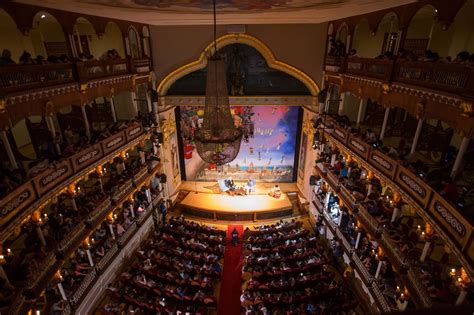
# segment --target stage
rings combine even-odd
[[[177,204],[182,213],[191,216],[215,220],[236,221],[248,221],[265,220],[288,216],[292,215],[293,211],[292,203],[287,194],[289,192],[298,192],[296,184],[290,183],[279,184],[282,193],[280,198],[275,198],[268,195],[274,185],[273,183],[257,183],[256,192],[246,196],[232,196],[226,193],[220,193],[216,182],[183,182],[179,188],[180,190],[190,192]],[[241,185],[237,181],[235,185]]]

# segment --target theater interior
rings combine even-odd
[[[0,315],[92,314],[103,315],[160,314],[193,315],[254,315],[474,314],[474,140],[474,0],[1,0],[0,13]]]

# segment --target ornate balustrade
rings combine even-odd
[[[345,66],[345,61],[344,57],[329,56],[329,55],[325,57],[325,70],[328,71],[338,72],[343,71],[343,70]]]
[[[49,86],[65,84],[77,81],[74,75],[74,63],[59,63],[57,64],[35,65],[13,65],[2,67],[0,69],[0,89],[6,94],[15,93],[21,91],[47,87]]]
[[[131,59],[131,69],[132,73],[149,73],[151,70],[151,66],[150,59],[146,58],[138,58],[136,59]]]
[[[128,59],[117,59],[115,60],[95,60],[80,62],[75,63],[77,71],[79,82],[86,82],[92,80],[110,76],[120,75],[129,73],[130,67]]]
[[[131,179],[129,180],[126,181],[126,182],[119,186],[117,191],[112,197],[112,201],[116,204],[118,204],[119,200],[123,199],[126,196],[130,194],[133,189],[133,180]]]
[[[434,227],[438,227],[445,240],[450,246],[454,248],[463,265],[470,275],[474,275],[474,253],[473,225],[451,204],[441,196],[425,182],[403,165],[387,156],[379,150],[373,148],[355,136],[349,135],[347,145],[339,145],[341,142],[339,137],[333,132],[329,134],[330,140],[343,151],[355,158],[359,163],[373,171],[379,171],[383,180],[403,197],[407,201],[416,208],[421,217],[431,222]],[[337,184],[337,180],[334,175],[329,172],[327,177],[330,184]],[[352,139],[354,142],[350,143]]]
[[[394,65],[394,62],[390,60],[377,59],[365,58],[353,57],[349,57],[347,61],[345,72],[349,74],[358,75],[367,77],[376,78],[385,81],[390,81]]]
[[[147,58],[142,58],[138,59],[93,60],[89,61],[59,63],[55,63],[40,65],[13,65],[5,66],[0,68],[0,88],[6,95],[23,91],[39,89],[57,85],[72,83],[83,83],[92,80],[113,76],[128,74],[145,74],[150,72],[151,68],[151,61]]]
[[[397,82],[426,87],[432,89],[441,90],[457,94],[462,94],[474,95],[474,68],[463,65],[452,63],[426,62],[420,62],[400,61],[396,63],[394,76],[393,80]]]
[[[4,238],[11,232],[10,225],[13,221],[21,221],[21,218],[27,215],[46,200],[66,187],[69,183],[73,182],[83,176],[87,170],[93,168],[111,158],[114,154],[118,154],[117,150],[127,150],[134,146],[140,141],[149,137],[150,133],[145,133],[140,124],[140,131],[127,138],[125,130],[119,132],[102,141],[84,149],[72,156],[64,159],[50,166],[46,169],[5,196],[0,201],[0,227],[2,227],[0,234],[0,239]],[[132,125],[127,130],[137,130],[137,125]],[[147,172],[146,168],[143,172]]]
[[[388,82],[390,81],[442,91],[472,98],[474,95],[474,68],[469,66],[453,63],[446,63],[422,61],[397,61],[368,58],[348,57],[345,61],[345,65],[341,66],[340,63],[343,58],[327,56],[325,62],[325,70],[335,72],[367,77],[377,79]]]

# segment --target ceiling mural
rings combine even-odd
[[[217,8],[219,11],[230,12],[268,10],[308,9],[323,6],[343,3],[349,0],[216,0]],[[79,0],[79,2],[104,5],[127,8],[144,9],[153,9],[163,11],[187,11],[191,12],[204,11],[212,11],[213,0]]]

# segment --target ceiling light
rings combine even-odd
[[[43,13],[40,17],[42,18],[40,19],[45,19],[46,17],[45,13],[44,15]]]

